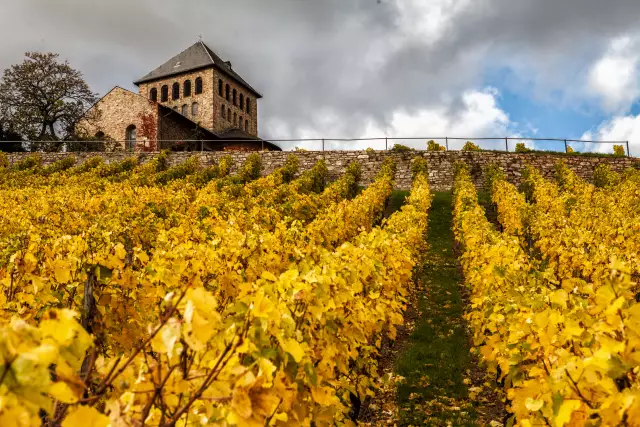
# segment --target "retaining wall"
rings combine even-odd
[[[362,181],[365,186],[371,182],[377,173],[384,158],[391,157],[397,159],[396,188],[407,189],[411,186],[410,164],[414,157],[421,156],[428,160],[430,181],[433,190],[438,191],[450,190],[453,182],[454,167],[457,162],[465,162],[469,167],[476,186],[481,186],[483,182],[483,166],[494,163],[502,168],[510,182],[519,184],[523,170],[528,164],[538,168],[547,178],[553,175],[555,162],[562,160],[581,177],[591,181],[595,166],[602,163],[609,165],[613,171],[621,171],[630,167],[640,167],[640,159],[625,157],[593,157],[530,153],[524,154],[493,152],[468,152],[456,151],[438,152],[416,151],[401,153],[378,151],[368,153],[364,151],[300,151],[294,153],[300,158],[301,170],[306,170],[319,160],[325,159],[329,169],[331,180],[339,177],[350,162],[358,161],[363,169]],[[49,164],[73,154],[81,162],[92,156],[101,155],[108,163],[121,160],[132,155],[139,157],[139,161],[143,163],[153,158],[158,153],[140,153],[112,152],[106,153],[81,152],[77,153],[41,153],[44,163]],[[205,166],[210,165],[224,155],[231,155],[235,162],[234,170],[243,162],[250,153],[244,152],[207,152],[203,153],[172,153],[169,157],[171,165],[182,162],[192,155],[197,155]],[[286,158],[293,152],[262,152],[263,164],[262,175],[268,174],[284,164]],[[26,157],[30,153],[7,153],[8,160],[13,163]]]

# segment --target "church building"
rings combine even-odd
[[[158,149],[233,150],[249,151],[266,150],[281,150],[276,145],[258,138],[258,100],[263,97],[233,69],[230,61],[224,61],[203,42],[199,41],[165,63],[134,82],[138,89],[138,94],[116,86],[94,106],[98,114],[87,114],[94,118],[78,124],[78,132],[91,136],[108,138],[121,143],[122,147],[129,150],[156,145]]]

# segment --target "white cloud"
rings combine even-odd
[[[588,88],[591,93],[599,98],[605,111],[612,112],[620,112],[627,111],[640,96],[640,43],[636,39],[626,36],[612,40],[608,49],[603,56],[596,61],[589,71],[588,80]]]
[[[418,140],[403,140],[389,141],[389,148],[396,142],[416,148],[425,148],[426,138],[451,137],[469,138],[478,137],[500,137],[513,134],[512,128],[517,124],[510,121],[508,114],[500,108],[498,101],[500,95],[497,89],[490,87],[480,90],[467,90],[458,98],[444,99],[440,106],[409,111],[402,109],[394,111],[387,126],[381,126],[370,118],[361,133],[353,136],[363,138],[372,138],[372,141],[325,141],[325,149],[345,148],[360,149],[370,147],[376,149],[384,149],[386,136],[400,138],[422,138]],[[331,111],[326,110],[318,113],[313,124],[299,134],[301,139],[318,139],[314,141],[307,141],[281,145],[291,148],[297,146],[312,149],[321,149],[321,138],[340,134],[342,123],[340,117]],[[271,132],[282,134],[288,129],[280,122],[269,122]],[[503,148],[503,142],[482,141],[482,148]],[[463,145],[464,141],[450,141],[449,148],[458,149]],[[460,105],[453,108],[456,103]],[[444,140],[439,142],[444,144]]]
[[[428,1],[420,0],[394,0],[398,11],[398,24],[404,34],[411,38],[418,38],[426,44],[433,44],[447,35],[447,31],[450,29],[454,22],[455,17],[466,10],[472,1],[468,0],[432,0]]]
[[[615,116],[609,120],[603,122],[596,129],[584,133],[581,139],[590,140],[615,141],[629,141],[630,150],[632,155],[636,156],[640,156],[640,115],[630,115],[628,116]],[[599,144],[593,147],[588,147],[598,152],[612,152],[613,148],[612,144]]]

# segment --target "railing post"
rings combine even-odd
[[[630,157],[632,156],[630,156],[629,141],[626,141],[627,152],[627,156]]]
[[[325,140],[323,137],[322,142],[322,150],[324,153],[325,149]]]
[[[385,150],[388,150],[388,137],[385,137]]]
[[[506,152],[510,151],[509,150],[508,145],[508,137],[505,137],[505,144]]]
[[[565,153],[569,153],[568,152],[567,140],[565,139],[564,139]]]
[[[446,151],[449,151],[448,141],[448,137],[445,137],[445,141]]]

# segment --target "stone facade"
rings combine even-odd
[[[140,150],[142,146],[150,148],[150,140],[159,141],[185,141],[197,139],[198,131],[198,125],[178,112],[171,109],[161,107],[158,103],[153,102],[140,95],[122,88],[116,87],[97,103],[93,108],[100,110],[99,120],[80,122],[77,127],[78,134],[93,137],[101,133],[106,137],[113,139],[118,143],[121,149],[129,149],[127,142],[127,128],[136,127],[136,150]],[[143,135],[143,118],[145,118],[155,131],[155,138],[150,135]],[[166,146],[156,148],[170,148],[172,143],[161,143]],[[260,147],[253,147],[254,151]]]
[[[146,135],[141,135],[142,115],[146,124],[152,123],[156,130],[155,137],[162,147],[180,147],[187,140],[209,141],[227,139],[231,131],[237,140],[254,142],[242,143],[255,151],[260,149],[261,144],[255,143],[258,135],[258,100],[261,96],[231,67],[231,63],[224,61],[200,41],[133,83],[139,87],[137,94],[118,87],[114,88],[92,108],[101,111],[101,117],[96,123],[86,120],[78,125],[76,130],[79,135],[90,137],[103,134],[121,143],[124,149],[129,134],[127,129],[136,129],[138,146]],[[237,149],[235,141],[228,148],[223,141],[208,149]]]
[[[205,69],[147,83],[143,83],[139,85],[139,93],[142,97],[150,99],[151,89],[157,89],[157,102],[181,114],[183,106],[186,106],[186,114],[182,115],[210,130],[214,129],[215,115],[213,92],[213,69]],[[178,100],[172,100],[172,88],[174,83],[178,83],[180,87],[180,95]],[[203,90],[201,94],[195,94],[195,82],[197,78],[202,78],[203,86]],[[184,81],[191,81],[191,95],[184,98]],[[162,86],[167,86],[168,92],[168,100],[164,103],[161,98]],[[197,114],[193,116],[193,104],[197,103]]]
[[[261,152],[263,164],[262,174],[267,175],[283,165],[288,155],[295,154],[300,158],[301,171],[309,169],[319,160],[326,159],[331,179],[336,179],[343,174],[346,167],[351,161],[358,161],[362,168],[362,183],[367,186],[375,177],[384,159],[390,156],[397,160],[397,172],[395,178],[396,188],[408,190],[411,186],[411,162],[414,157],[421,156],[425,158],[429,165],[430,184],[434,191],[446,191],[452,188],[455,164],[461,162],[468,165],[476,186],[481,187],[484,181],[483,168],[490,164],[497,164],[503,169],[508,180],[519,185],[523,169],[528,165],[536,167],[547,177],[553,177],[555,163],[562,160],[581,177],[587,180],[592,180],[594,167],[599,164],[607,164],[614,170],[619,172],[630,167],[640,168],[640,159],[624,157],[593,157],[546,154],[524,154],[489,152],[462,152],[458,151],[440,152],[429,152],[419,151],[404,153],[393,153],[386,151],[377,151],[370,153],[362,151],[288,152]],[[204,166],[210,165],[224,155],[231,155],[235,161],[234,172],[250,153],[240,152],[205,152],[203,153],[174,153],[169,156],[170,165],[178,164],[192,155],[198,155]],[[94,155],[102,155],[107,162],[119,161],[132,154],[124,153],[42,153],[44,164],[50,164],[69,155],[75,155],[81,162]],[[7,153],[9,162],[13,163],[24,158],[29,153]],[[153,158],[157,153],[138,154],[139,160],[143,163]]]
[[[232,129],[240,129],[252,136],[258,136],[257,98],[250,91],[220,70],[211,68],[186,73],[147,83],[141,83],[139,87],[139,94],[144,97],[150,99],[151,90],[155,88],[157,91],[159,103],[182,114],[183,106],[187,107],[186,117],[215,133],[223,132]],[[172,100],[172,88],[174,83],[178,83],[180,87],[180,97],[176,100]],[[203,90],[201,94],[195,95],[195,82],[197,78],[201,78],[203,82]],[[186,80],[191,81],[191,93],[190,97],[184,97],[184,84]],[[164,103],[161,97],[163,85],[168,88],[168,100]],[[192,112],[193,103],[198,103],[198,114],[194,116]],[[226,99],[226,89],[229,85],[229,100]],[[233,90],[236,90],[236,103],[233,102]],[[243,108],[240,108],[240,100],[242,94]],[[249,112],[247,112],[247,98],[249,102]],[[220,85],[222,85],[222,95],[220,95]],[[224,116],[221,114],[224,106]]]
[[[96,104],[92,109],[98,109],[100,112],[99,119],[92,122],[82,121],[77,125],[76,130],[80,135],[85,135],[89,137],[99,136],[100,131],[105,136],[109,137],[118,142],[124,149],[127,137],[127,129],[131,126],[135,126],[137,130],[137,139],[140,144],[145,138],[138,133],[142,126],[142,117],[145,115],[150,117],[157,126],[159,117],[157,104],[153,103],[137,94],[119,87],[115,87]]]
[[[235,80],[229,77],[224,73],[219,70],[215,70],[214,77],[214,86],[215,90],[213,97],[215,106],[214,117],[215,117],[213,129],[214,132],[222,132],[226,130],[235,128],[243,130],[251,136],[258,136],[258,127],[257,100],[255,96],[242,85],[238,84]],[[223,118],[221,113],[223,106],[228,113]],[[229,100],[226,99],[226,88],[229,84]],[[236,90],[236,103],[233,102],[233,91]],[[240,100],[242,94],[243,104],[240,109]],[[247,99],[249,103],[249,112],[247,112]],[[222,87],[222,95],[220,92],[220,87]],[[232,114],[229,118],[229,110]]]

